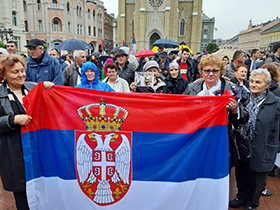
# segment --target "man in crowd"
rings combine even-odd
[[[51,49],[50,54],[50,56],[52,56],[56,58],[59,62],[61,66],[62,71],[68,66],[64,61],[64,60],[60,58],[60,54],[58,50],[56,48],[52,48],[54,49]]]
[[[270,62],[274,62],[277,66],[278,65],[280,64],[280,43],[278,43],[274,46],[273,51],[273,53],[268,54],[266,59],[265,62],[266,63]]]
[[[251,71],[257,69],[258,66],[259,68],[259,63],[257,61],[259,57],[259,49],[253,49],[251,52],[251,57],[246,60],[245,61],[245,65],[247,65],[249,70],[247,74],[247,78],[248,80],[251,72]]]
[[[31,39],[25,47],[27,47],[30,54],[30,55],[26,64],[27,67],[26,72],[26,81],[31,81],[39,83],[40,82],[48,81],[52,82],[56,85],[62,85],[64,84],[63,75],[60,65],[57,59],[56,59],[48,54],[46,50],[44,49],[42,40],[36,39]]]
[[[16,54],[18,49],[17,44],[15,41],[8,41],[7,45],[6,43],[6,48],[9,54]]]
[[[194,70],[192,61],[190,57],[189,56],[189,49],[187,48],[183,48],[180,55],[181,58],[177,60],[177,64],[178,62],[180,72],[183,78],[188,80],[190,83],[194,81],[196,78],[196,76]]]
[[[159,55],[159,60],[158,58],[157,62],[159,65],[160,73],[162,73],[164,77],[167,77],[169,73],[169,69],[170,61],[168,58],[167,52],[165,51],[161,52]]]
[[[135,70],[131,63],[128,62],[127,54],[123,49],[119,49],[116,54],[116,56],[115,56],[117,61],[116,63],[118,67],[118,76],[121,78],[125,79],[128,83],[129,85],[134,81],[135,71]]]
[[[81,67],[86,61],[86,55],[85,51],[78,50],[74,52],[74,56],[75,62],[72,64],[66,67],[63,72],[64,80],[64,85],[66,86],[70,86],[75,87],[76,85],[81,83]]]
[[[235,78],[235,74],[234,73],[235,67],[241,64],[244,64],[246,59],[246,57],[245,52],[241,51],[239,51],[239,50],[235,52],[233,56],[232,62],[230,64],[226,65],[226,71],[224,75],[224,76],[230,78],[228,79],[232,79]]]

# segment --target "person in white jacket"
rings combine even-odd
[[[108,63],[105,67],[106,72],[108,76],[102,81],[108,84],[117,92],[130,92],[130,89],[128,84],[126,80],[121,78],[117,75],[117,65],[114,63]]]

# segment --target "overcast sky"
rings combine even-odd
[[[215,26],[218,30],[214,34],[215,38],[229,39],[239,33],[239,31],[247,29],[250,19],[252,19],[253,26],[273,19],[275,19],[278,15],[280,19],[280,0],[203,0],[203,11],[209,18],[215,17]],[[109,13],[118,13],[118,0],[103,0],[106,7]]]

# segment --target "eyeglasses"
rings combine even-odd
[[[95,71],[91,69],[87,69],[89,70],[85,70],[84,73],[86,74],[95,73]]]
[[[213,74],[217,74],[221,71],[220,70],[216,70],[215,69],[211,70],[204,70],[202,71],[206,74],[210,74],[211,71]]]
[[[39,49],[42,49],[42,47],[38,47],[34,48],[36,47],[34,47],[28,48],[28,51],[35,51]]]

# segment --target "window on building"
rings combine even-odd
[[[90,18],[90,9],[88,9],[88,18]]]
[[[203,39],[208,39],[208,34],[203,34]]]
[[[95,10],[93,10],[93,16],[95,19]]]
[[[53,21],[53,31],[60,31],[59,28],[60,28],[59,24],[59,20],[55,19]]]
[[[23,1],[23,5],[24,11],[27,11],[27,7],[26,2],[25,0]]]
[[[88,26],[88,35],[91,36],[91,26]]]
[[[77,34],[79,34],[80,29],[80,25],[78,23],[77,25]]]
[[[77,6],[77,13],[76,11],[78,17],[79,13],[79,6]]]
[[[81,6],[79,10],[79,15],[81,16],[82,15],[81,10]]]
[[[37,0],[37,10],[41,10],[41,1],[39,0]]]
[[[96,27],[93,27],[93,35],[96,36]]]
[[[38,31],[41,32],[43,31],[42,20],[38,20]]]
[[[28,32],[28,21],[24,21],[25,25],[25,31]]]
[[[67,11],[69,14],[70,10],[70,4],[71,3],[67,2]]]
[[[17,17],[17,12],[13,11],[12,12],[12,24],[16,26],[18,22]]]
[[[82,35],[83,34],[82,29],[82,25],[80,25],[80,35]]]
[[[180,36],[184,36],[185,34],[185,20],[181,20],[180,27]]]
[[[71,24],[72,23],[68,22],[68,33],[71,33]]]
[[[58,5],[57,0],[52,0],[52,3],[54,8],[58,8]]]
[[[208,25],[204,25],[204,30],[208,30]]]

